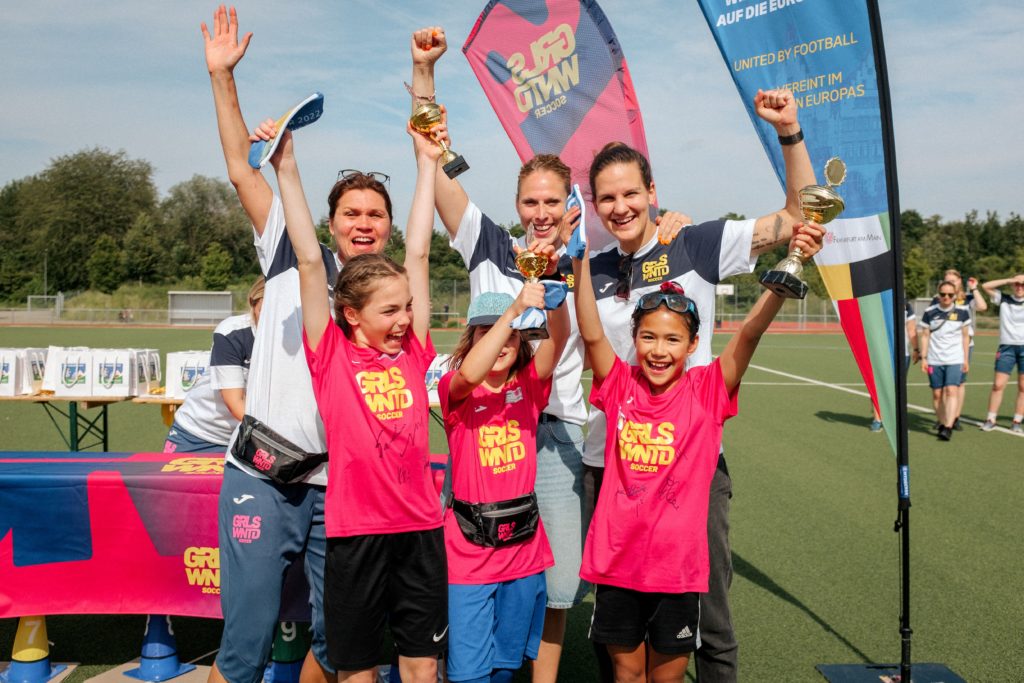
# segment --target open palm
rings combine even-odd
[[[215,12],[213,22],[213,34],[211,35],[205,22],[200,25],[204,37],[206,62],[210,72],[221,70],[232,70],[244,55],[252,37],[251,32],[245,34],[241,42],[238,41],[238,21],[236,11],[233,6],[229,10],[222,4]]]

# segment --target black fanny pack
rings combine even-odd
[[[529,540],[536,532],[540,518],[535,492],[532,492],[522,497],[494,503],[468,503],[451,497],[451,507],[461,530],[467,540],[478,546],[497,548]]]
[[[328,453],[311,453],[305,452],[252,416],[244,415],[242,422],[231,452],[234,457],[256,471],[281,484],[289,484],[301,479],[328,459]]]

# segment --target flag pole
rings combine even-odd
[[[900,681],[911,681],[911,661],[912,629],[910,623],[910,506],[908,437],[907,426],[906,366],[898,352],[906,348],[905,297],[903,275],[899,200],[891,103],[880,15],[877,0],[867,0],[867,6],[875,61],[888,197],[894,282],[892,313],[895,338],[893,361],[897,379],[895,388],[897,429],[896,434],[896,446],[898,507],[894,531],[900,534],[900,552],[901,598],[899,631],[901,643]]]

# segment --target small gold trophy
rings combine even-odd
[[[446,175],[452,179],[469,169],[469,165],[462,156],[450,149],[445,142],[433,137],[431,130],[442,121],[442,112],[440,106],[432,102],[425,102],[416,106],[410,119],[411,126],[419,132],[431,136],[443,150],[441,158]]]
[[[520,273],[531,283],[536,283],[548,268],[549,262],[546,257],[528,250],[523,250],[515,257],[515,264]],[[546,328],[546,323],[542,323],[540,327],[520,329],[520,334],[522,338],[529,341],[545,339],[550,336]],[[531,223],[526,232],[526,243],[531,244],[533,231]]]
[[[833,188],[843,183],[846,175],[846,165],[839,157],[833,157],[825,163],[825,176],[828,186],[810,185],[800,190],[799,195],[801,211],[806,220],[822,225],[826,224],[840,215],[845,207],[844,201]],[[809,286],[798,277],[802,273],[805,256],[800,249],[796,248],[773,268],[761,276],[760,283],[781,297],[801,299],[806,297]]]

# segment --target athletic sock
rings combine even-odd
[[[1021,423],[1024,419],[1024,414],[1014,414],[1013,418],[1013,422]]]
[[[992,422],[996,422],[997,414],[998,413],[990,412],[988,413],[987,414],[987,421]]]

